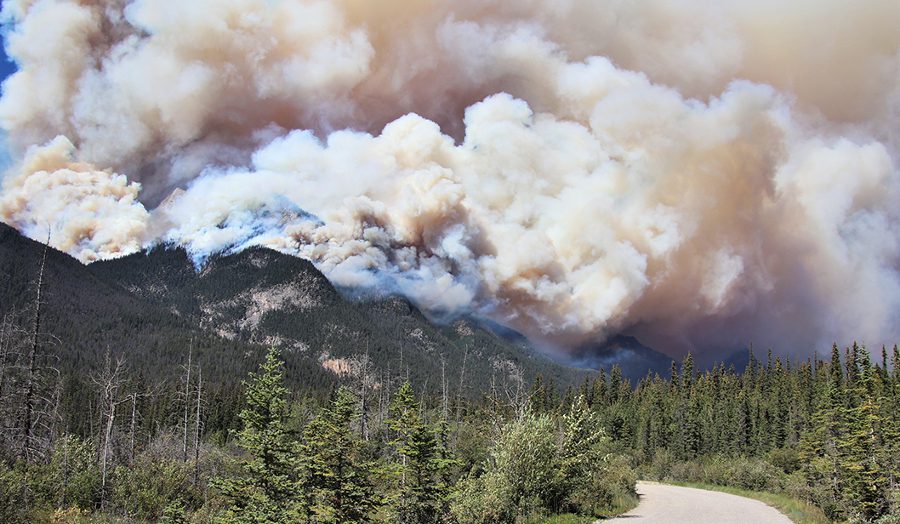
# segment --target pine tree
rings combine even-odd
[[[448,486],[442,482],[442,472],[447,464],[446,450],[439,445],[435,430],[423,420],[421,407],[415,400],[411,384],[406,381],[397,392],[391,402],[390,411],[391,416],[387,423],[394,435],[390,444],[394,452],[395,459],[390,468],[396,484],[396,492],[391,498],[391,505],[394,516],[394,521],[405,524],[422,524],[440,522],[441,508],[448,491]]]
[[[297,481],[296,443],[286,429],[288,391],[284,385],[284,364],[274,346],[269,351],[259,371],[244,382],[246,406],[240,413],[242,428],[237,438],[238,445],[244,449],[248,455],[241,464],[239,476],[232,478],[218,478],[214,483],[226,499],[227,507],[220,521],[230,523],[282,523],[297,522],[299,518],[298,503],[300,499]]]
[[[858,348],[855,343],[849,357],[854,359],[853,368],[855,372],[852,387],[855,403],[846,409],[846,433],[840,442],[842,474],[844,478],[845,495],[849,500],[852,510],[864,519],[871,520],[885,513],[888,507],[887,492],[887,475],[886,468],[889,458],[884,455],[883,429],[887,424],[878,409],[879,404],[887,400],[877,392],[875,374],[871,365],[868,352],[863,348]]]
[[[593,389],[594,391],[593,396],[595,409],[605,407],[608,401],[607,380],[605,369],[601,366],[593,383]]]
[[[306,497],[304,504],[308,509],[314,522],[322,524],[351,524],[369,522],[373,511],[379,504],[371,483],[372,467],[362,456],[362,439],[352,431],[354,424],[359,415],[356,410],[357,400],[349,389],[342,387],[335,394],[333,399],[307,426],[304,432],[303,454],[304,458],[302,483]]]
[[[839,349],[833,344],[829,375],[812,421],[810,431],[805,434],[801,440],[800,460],[804,463],[808,483],[813,486],[821,486],[826,494],[819,502],[825,512],[831,517],[839,517],[843,494],[843,483],[841,465],[840,443],[845,431],[844,420],[844,384]]]

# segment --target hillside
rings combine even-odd
[[[451,395],[479,397],[492,385],[513,390],[527,387],[539,373],[560,387],[581,382],[590,372],[561,365],[536,352],[521,339],[509,341],[471,319],[461,319],[450,325],[433,324],[406,300],[398,297],[362,302],[346,299],[307,261],[258,247],[234,255],[211,258],[198,272],[183,249],[160,249],[86,266],[65,254],[49,248],[44,280],[42,333],[47,334],[49,352],[58,358],[64,381],[62,403],[83,404],[91,393],[90,378],[102,368],[106,352],[124,357],[131,373],[164,393],[153,401],[164,414],[174,389],[163,385],[177,383],[190,350],[193,360],[201,365],[215,405],[211,418],[216,425],[227,427],[236,415],[241,379],[256,366],[268,345],[282,348],[289,372],[287,378],[294,390],[317,396],[325,395],[336,383],[366,381],[371,386],[408,377],[418,389],[438,394],[444,381]],[[29,325],[43,244],[27,239],[10,227],[0,223],[0,314],[19,318],[20,325]],[[85,420],[66,421],[75,430],[84,429]]]
[[[345,299],[314,266],[305,260],[262,248],[254,248],[232,255],[213,257],[198,272],[182,249],[162,249],[89,265],[89,270],[97,276],[170,311],[194,325],[202,326],[228,340],[280,347],[339,376],[356,378],[365,367],[376,382],[390,375],[408,376],[413,382],[434,391],[440,387],[442,371],[449,384],[458,384],[465,360],[465,380],[471,393],[484,391],[493,381],[515,387],[517,382],[530,383],[538,373],[563,385],[579,381],[586,373],[559,364],[536,352],[524,341],[509,341],[471,319],[460,319],[448,326],[432,323],[403,297],[364,301]]]

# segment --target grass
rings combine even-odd
[[[597,519],[593,519],[584,516],[568,513],[566,514],[560,514],[542,518],[543,519],[532,521],[534,524],[584,524],[592,522]],[[529,524],[533,524],[530,521]]]
[[[761,501],[777,509],[795,523],[800,524],[827,524],[831,522],[820,509],[811,504],[788,496],[784,494],[756,491],[720,485],[694,482],[666,481],[665,483],[674,485],[722,492],[754,499]]]
[[[596,516],[588,516],[569,513],[549,516],[526,520],[524,524],[590,524],[602,520],[612,518],[627,512],[637,506],[639,500],[636,495],[625,497],[617,497],[613,503],[613,507]]]

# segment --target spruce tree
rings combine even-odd
[[[863,348],[859,348],[854,344],[850,356],[854,361],[854,380],[852,385],[854,404],[845,410],[846,432],[840,442],[842,475],[844,479],[845,494],[856,517],[871,520],[885,513],[888,507],[888,480],[886,467],[889,463],[889,457],[885,455],[884,428],[888,423],[879,411],[878,406],[886,400],[876,388],[876,377],[871,365],[868,352]]]
[[[244,382],[246,406],[240,413],[242,428],[237,437],[237,443],[247,454],[240,466],[240,474],[232,478],[218,478],[213,482],[226,499],[226,509],[220,519],[223,523],[264,523],[268,524],[296,522],[299,518],[298,507],[299,496],[296,474],[296,443],[286,428],[288,391],[284,385],[284,364],[274,346],[268,352],[260,370]]]
[[[808,483],[812,486],[819,486],[823,493],[818,502],[826,514],[833,518],[840,515],[843,495],[842,461],[840,444],[845,432],[844,417],[844,385],[839,350],[835,344],[832,349],[832,355],[828,378],[811,422],[811,428],[801,439],[800,459],[804,463]]]
[[[308,424],[304,432],[304,442],[302,448],[304,458],[302,482],[306,496],[304,503],[312,517],[313,522],[324,524],[350,524],[370,522],[372,513],[379,504],[378,497],[373,490],[371,479],[373,473],[371,465],[362,456],[362,440],[353,431],[354,422],[360,415],[356,412],[357,398],[346,388],[342,387],[335,394],[332,401]]]
[[[442,481],[442,472],[448,458],[440,446],[434,429],[423,420],[422,410],[414,397],[410,382],[405,382],[397,392],[392,400],[390,408],[390,418],[386,421],[394,436],[390,444],[394,452],[394,460],[390,468],[396,487],[395,492],[391,498],[391,507],[395,522],[406,524],[426,524],[440,521],[440,510],[447,493],[447,487]]]

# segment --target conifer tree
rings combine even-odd
[[[299,496],[297,480],[296,443],[286,429],[288,391],[284,385],[284,364],[274,346],[268,352],[260,370],[244,382],[246,406],[240,413],[242,428],[237,438],[238,445],[246,451],[247,456],[241,464],[239,475],[233,478],[218,478],[214,483],[226,499],[227,507],[220,520],[229,523],[295,523],[299,518],[298,508]]]
[[[827,514],[833,515],[839,511],[843,490],[841,470],[840,442],[844,433],[844,403],[843,376],[838,345],[833,345],[828,379],[812,419],[811,428],[804,436],[801,441],[800,457],[805,465],[807,478],[810,485],[820,486],[826,493],[820,503]]]
[[[322,524],[351,524],[369,522],[373,511],[380,504],[371,484],[372,468],[362,455],[362,440],[353,431],[354,422],[359,416],[356,410],[357,400],[348,388],[342,387],[335,394],[332,401],[309,423],[304,432],[304,442],[302,448],[304,459],[302,483],[306,497],[304,502],[314,522]]]
[[[439,522],[441,506],[447,493],[447,487],[442,480],[442,472],[445,468],[448,457],[443,453],[434,429],[423,420],[421,408],[414,398],[411,384],[407,381],[399,389],[392,400],[390,408],[390,417],[387,423],[394,435],[390,444],[395,454],[395,460],[390,469],[396,482],[396,492],[391,498],[391,506],[396,522],[407,524],[422,524]]]
[[[855,343],[849,357],[853,359],[854,381],[851,386],[855,404],[845,410],[846,432],[840,443],[842,475],[844,479],[844,495],[848,498],[854,513],[866,520],[870,520],[886,511],[888,505],[886,465],[889,459],[884,453],[883,430],[887,422],[878,411],[878,404],[885,401],[876,388],[876,379],[867,350],[858,348]]]
[[[597,376],[594,381],[593,386],[594,407],[605,407],[608,400],[607,381],[605,369],[600,366]]]

